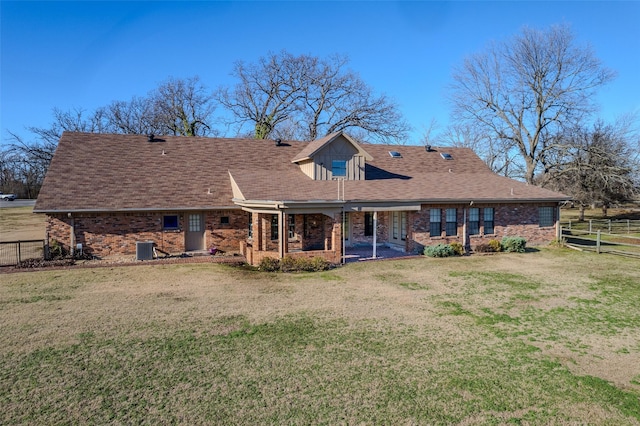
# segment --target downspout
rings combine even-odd
[[[71,213],[68,213],[68,218],[70,218],[70,240],[69,247],[70,253],[73,257],[74,254],[75,240],[75,226],[74,219]]]
[[[556,219],[555,223],[556,231],[556,239],[559,243],[562,237],[562,230],[561,226],[560,219],[561,210],[560,203],[556,206]]]
[[[466,252],[467,250],[467,209],[466,205],[463,209],[463,247]]]
[[[279,243],[279,258],[281,259],[285,257],[285,238],[286,238],[284,230],[284,211],[280,210],[278,214],[278,221]]]

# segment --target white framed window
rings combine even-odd
[[[453,236],[457,235],[457,209],[453,208],[447,208],[446,211],[446,225],[445,230],[447,236]]]
[[[469,208],[469,235],[478,235],[480,232],[480,208]]]
[[[484,207],[483,212],[484,234],[493,234],[494,232],[494,208],[488,207],[490,208],[485,208]]]
[[[430,237],[437,237],[441,236],[441,209],[430,209]]]
[[[332,160],[332,176],[335,177],[346,177],[347,173],[347,161],[345,160]]]

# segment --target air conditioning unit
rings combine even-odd
[[[153,245],[154,245],[153,241],[148,241],[142,242],[138,241],[140,242],[136,242],[136,260],[142,261],[143,260],[153,260]]]

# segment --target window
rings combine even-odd
[[[349,213],[345,212],[343,212],[343,237],[345,241],[349,241],[350,233],[350,217]]]
[[[273,214],[272,216],[271,214],[271,240],[276,240],[279,238],[278,227],[278,216],[277,214]]]
[[[252,239],[253,235],[253,214],[251,213],[249,213],[248,233],[248,238],[251,239]]]
[[[555,226],[554,215],[554,207],[539,207],[539,226],[544,227]]]
[[[430,209],[430,237],[439,237],[441,234],[441,213],[440,209]]]
[[[220,224],[223,225],[228,225],[230,223],[229,218],[228,216],[224,216],[220,218]]]
[[[469,235],[478,235],[480,231],[480,208],[469,208]]]
[[[457,235],[457,209],[453,208],[447,208],[446,211],[446,225],[445,230],[447,236],[453,236]]]
[[[396,151],[389,151],[389,155],[393,158],[402,158],[402,156],[400,152]]]
[[[295,239],[296,235],[295,228],[295,215],[291,214],[287,214],[287,220],[288,238],[291,239]]]
[[[453,160],[453,158],[451,154],[447,153],[441,153],[441,157],[446,160]]]
[[[175,230],[179,229],[179,224],[178,215],[166,215],[164,216],[163,217],[163,230]]]
[[[333,177],[346,177],[347,173],[347,168],[346,163],[348,163],[344,160],[333,160],[332,163],[332,173]]]
[[[189,214],[188,219],[188,231],[191,232],[201,232],[202,230],[202,219],[200,214]]]
[[[492,208],[484,208],[483,210],[484,218],[483,216],[484,222],[484,234],[493,234],[494,232],[494,209]]]
[[[371,212],[365,212],[364,221],[364,235],[367,236],[373,236],[374,228],[373,213]]]
[[[397,240],[398,238],[399,240],[399,219],[398,212],[393,212],[392,215],[392,238]]]
[[[400,216],[401,226],[401,240],[406,240],[407,233],[406,229],[407,219],[407,213],[405,212],[401,212]]]

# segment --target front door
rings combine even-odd
[[[185,239],[185,251],[204,250],[204,227],[203,214],[198,213],[187,214],[187,227]]]

